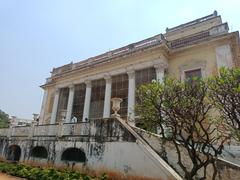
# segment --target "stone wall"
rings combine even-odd
[[[152,150],[153,149],[134,133],[127,124],[116,119],[98,119],[96,120],[91,120],[83,126],[78,124],[52,125],[49,127],[55,127],[56,131],[52,131],[56,133],[51,133],[51,137],[45,130],[49,128],[41,128],[38,133],[34,133],[30,136],[27,137],[19,136],[0,137],[0,152],[2,156],[7,158],[11,152],[11,147],[16,146],[20,147],[21,151],[20,161],[25,162],[31,161],[38,163],[45,163],[57,165],[61,165],[73,167],[78,166],[88,167],[96,169],[104,169],[122,172],[126,174],[151,177],[165,179],[182,179]],[[64,151],[71,148],[77,148],[86,155],[86,161],[82,162],[62,160],[62,155]],[[48,154],[47,158],[32,157],[31,150],[35,147],[43,147],[47,150]]]
[[[166,160],[170,166],[171,165],[182,177],[184,173],[181,169],[177,162],[178,162],[178,156],[175,149],[174,145],[168,142],[163,145],[161,140],[161,136],[157,135],[158,134],[151,133],[139,128],[132,126],[132,127],[140,136],[146,140],[149,144],[158,154],[162,156],[162,158]],[[240,176],[240,166],[236,164],[230,162],[219,158],[217,161],[217,166],[218,172],[217,179],[221,180],[230,179],[234,180],[238,180]],[[192,167],[190,158],[184,148],[180,148],[181,150],[181,154],[183,161],[184,159],[183,163],[187,168],[191,168]],[[207,179],[211,179],[213,171],[212,166],[208,167],[207,175]],[[166,153],[166,155],[163,151],[163,147]],[[200,171],[201,174],[204,171]]]
[[[217,163],[217,167],[219,171],[218,178],[222,180],[228,179],[235,180],[239,180],[240,174],[240,166],[236,164],[234,164],[230,162],[223,159],[218,159]]]

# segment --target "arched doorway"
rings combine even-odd
[[[19,161],[21,156],[21,148],[17,145],[12,145],[8,147],[7,156],[7,160],[15,161]]]
[[[45,159],[48,157],[48,153],[45,147],[41,146],[37,146],[33,148],[30,152],[30,156],[33,157]]]
[[[82,162],[86,162],[86,156],[84,152],[80,149],[76,148],[69,148],[67,149],[62,153],[61,160],[66,161]]]

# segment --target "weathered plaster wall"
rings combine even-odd
[[[155,144],[161,142],[161,138],[159,135],[151,133],[136,127],[131,127],[149,143],[154,149],[154,150],[158,152],[161,156],[164,155],[164,157],[163,157],[179,174],[183,176],[184,174],[177,162],[178,162],[178,157],[174,145],[168,142],[161,146],[165,148],[166,154],[162,154],[162,149],[158,148],[159,146]],[[217,162],[217,168],[219,173],[217,177],[217,179],[222,180],[229,179],[238,180],[240,176],[240,166],[232,163],[223,159],[219,159]],[[183,163],[186,167],[191,168],[191,161],[187,153],[184,149],[185,148],[181,148],[181,153],[183,161],[184,159]],[[213,171],[212,166],[208,166],[207,177],[207,179],[211,179]],[[203,173],[203,170],[202,172],[199,173]]]
[[[228,179],[235,180],[239,180],[240,174],[240,166],[235,164],[233,164],[230,162],[228,162],[224,160],[219,159],[217,163],[217,167],[219,171],[218,178],[223,180]]]
[[[222,23],[221,19],[219,16],[204,22],[198,23],[193,26],[189,26],[185,28],[181,28],[177,30],[172,32],[168,32],[164,34],[166,36],[167,40],[173,40],[188,36],[193,34],[208,30],[209,29],[212,27],[219,25]]]
[[[9,137],[1,137],[0,140],[1,156],[7,157],[10,145],[18,145],[21,149],[21,154],[20,161],[26,162],[29,161],[34,161],[38,163],[49,163],[57,165],[76,166],[86,166],[95,169],[100,169],[102,168],[110,170],[119,171],[126,174],[133,175],[143,176],[166,179],[170,178],[175,179],[181,179],[158,155],[145,141],[135,134],[135,132],[125,123],[121,123],[117,120],[111,119],[99,119],[89,123],[90,127],[86,126],[88,134],[74,134],[75,131],[71,134],[66,135],[62,134],[62,127],[58,126],[58,130],[55,135],[51,137],[46,134],[46,136],[33,136],[25,137],[21,136]],[[86,157],[86,162],[81,163],[73,161],[65,161],[61,160],[61,156],[66,149],[76,147],[85,153]],[[30,155],[31,149],[37,146],[45,147],[48,153],[47,159],[32,158]],[[84,129],[78,129],[82,131]]]
[[[216,56],[216,60],[218,69],[220,69],[222,67],[232,68],[233,66],[233,62],[231,49],[229,44],[224,44],[226,45],[222,45],[215,48]]]
[[[48,88],[45,90],[49,91],[47,93],[47,98],[46,103],[44,107],[45,109],[43,113],[43,124],[49,124],[50,122],[51,115],[53,103],[54,93],[54,88]]]
[[[193,47],[193,48],[179,52],[177,52],[173,55],[169,61],[169,66],[168,70],[170,76],[173,76],[179,79],[184,79],[184,71],[189,70],[200,68],[201,68],[203,76],[203,77],[207,77],[212,75],[216,75],[218,71],[217,69],[215,51],[214,47],[216,46],[209,45],[201,46],[197,46]]]

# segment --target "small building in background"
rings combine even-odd
[[[15,116],[12,116],[10,119],[10,124],[13,126],[30,126],[33,121],[33,119],[29,119],[19,118]]]

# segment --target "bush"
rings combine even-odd
[[[0,162],[0,172],[9,174],[10,175],[28,179],[31,180],[57,180],[55,179],[62,180],[80,180],[78,179],[87,180],[91,180],[95,179],[106,180],[108,179],[106,174],[102,174],[101,176],[97,177],[92,177],[88,175],[75,171],[63,170],[59,170],[52,168],[47,168],[33,167],[23,164],[15,164],[4,162]]]

